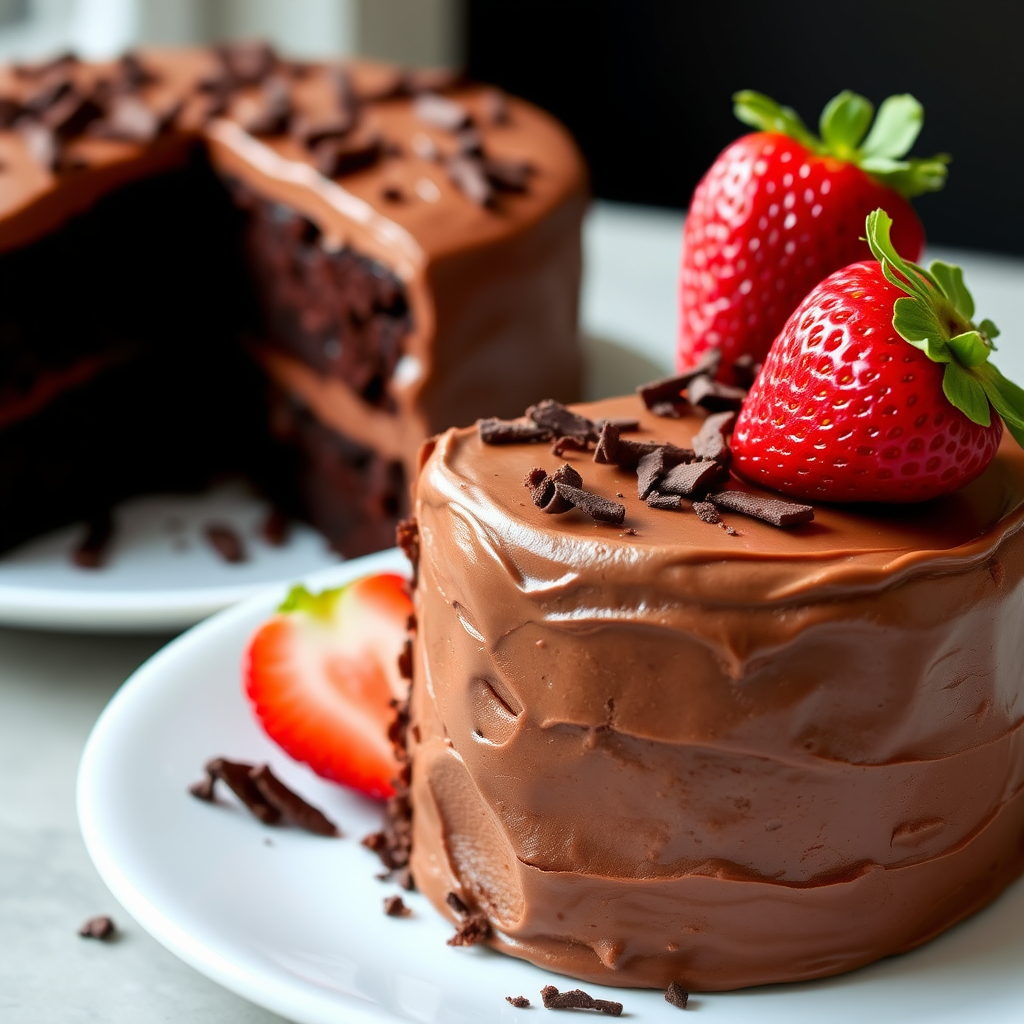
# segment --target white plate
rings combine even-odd
[[[252,1001],[304,1024],[417,1021],[469,1024],[525,1020],[503,997],[525,993],[537,1005],[543,984],[575,987],[564,979],[486,949],[449,949],[450,927],[416,894],[403,894],[415,914],[406,920],[385,917],[381,898],[398,890],[374,879],[380,863],[357,840],[379,826],[379,807],[320,780],[282,754],[259,730],[241,692],[238,664],[249,637],[284,591],[257,597],[208,620],[172,642],[135,673],[102,714],[85,748],[78,780],[78,812],[88,851],[112,893],[145,929],[194,968]],[[976,1022],[1018,1024],[1024,1009],[1024,885],[1020,882],[990,908],[918,951],[828,981],[694,997],[692,1004],[708,1021],[801,1024]],[[340,824],[347,838],[329,840],[290,830],[267,829],[236,807],[206,805],[185,794],[206,759],[216,754],[271,763],[275,770]],[[631,1020],[666,1023],[680,1019],[658,992],[587,987],[593,994],[621,1000]],[[312,586],[336,585],[371,571],[406,569],[403,557],[392,551],[345,563],[310,579]]]
[[[85,570],[74,565],[71,555],[86,529],[81,523],[34,540],[0,557],[0,624],[55,629],[128,632],[182,629],[260,590],[337,563],[339,559],[317,532],[301,524],[292,524],[285,544],[273,547],[262,539],[260,530],[270,507],[241,483],[227,483],[197,495],[159,495],[134,499],[115,508],[115,531],[102,568]],[[242,539],[249,558],[233,565],[220,557],[205,538],[206,526],[216,523],[229,525]]]

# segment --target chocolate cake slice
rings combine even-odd
[[[576,320],[586,176],[580,156],[565,131],[543,112],[485,87],[375,64],[295,64],[256,43],[197,50],[149,51],[101,64],[66,57],[45,64],[0,68],[0,551],[59,524],[99,514],[121,498],[147,490],[198,488],[222,473],[243,473],[290,514],[305,517],[347,556],[387,546],[407,503],[407,483],[419,444],[433,432],[494,412],[512,414],[543,395],[572,398],[580,373]]]

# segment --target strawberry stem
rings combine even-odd
[[[991,425],[991,408],[999,414],[1015,439],[1024,447],[1024,390],[1006,379],[989,361],[998,330],[990,319],[974,324],[974,300],[964,282],[962,268],[936,260],[926,269],[899,256],[892,244],[890,235],[892,220],[884,210],[876,209],[866,218],[866,240],[886,279],[907,294],[894,302],[893,326],[901,337],[936,362],[944,363],[943,390],[949,402],[974,422],[984,426]]]
[[[795,139],[816,155],[833,157],[860,167],[863,171],[906,198],[941,189],[946,179],[949,156],[941,153],[929,158],[906,157],[923,126],[923,107],[909,94],[894,95],[883,101],[876,115],[873,105],[860,95],[846,89],[828,102],[819,121],[820,137],[814,135],[793,110],[758,92],[745,90],[734,94],[734,112],[739,120],[759,130],[779,132]]]

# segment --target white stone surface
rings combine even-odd
[[[124,678],[163,643],[162,638],[77,636],[0,629],[0,1019],[5,1024],[101,1022],[111,1024],[186,1020],[195,1024],[263,1024],[280,1019],[215,986],[162,949],[119,910],[93,870],[78,833],[74,804],[75,777],[80,751],[94,719]],[[586,228],[587,275],[582,316],[594,356],[587,388],[592,397],[624,391],[672,366],[675,326],[675,277],[682,218],[674,213],[599,203]],[[967,253],[943,253],[943,258],[962,262],[980,310],[1003,328],[999,365],[1010,375],[1024,381],[1024,261]],[[121,926],[121,939],[110,944],[80,939],[75,932],[84,918],[109,912]]]

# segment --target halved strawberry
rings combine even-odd
[[[256,632],[247,651],[243,668],[246,690],[265,732],[292,757],[308,764],[317,774],[377,798],[391,796],[399,769],[387,731],[395,716],[393,700],[405,700],[409,686],[399,673],[397,661],[407,637],[407,623],[412,610],[406,579],[393,573],[360,578],[344,587],[314,595],[301,586],[294,587],[276,615]]]

